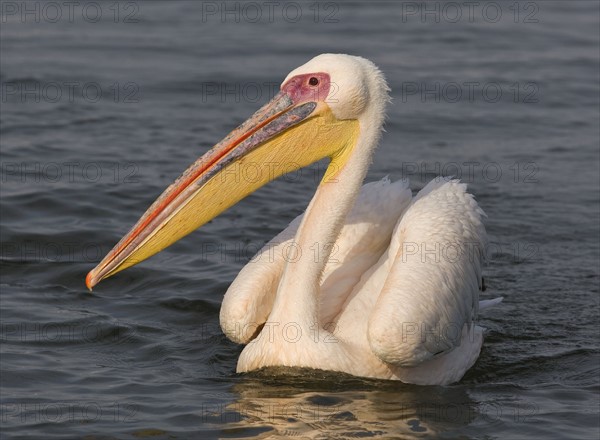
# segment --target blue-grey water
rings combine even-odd
[[[278,2],[3,2],[0,26],[1,134],[1,374],[0,429],[2,439],[223,438],[321,438],[598,439],[599,433],[599,3],[595,1],[471,2]],[[322,52],[352,53],[372,59],[383,70],[392,89],[393,105],[367,180],[409,177],[414,191],[439,174],[454,175],[467,182],[488,216],[486,224],[491,240],[484,298],[505,297],[501,305],[482,314],[481,323],[488,329],[481,357],[459,384],[443,387],[423,387],[303,371],[291,376],[234,373],[241,347],[225,339],[218,325],[219,304],[229,284],[254,252],[306,207],[326,164],[321,163],[273,182],[163,253],[100,284],[92,294],[85,289],[84,276],[184,168],[273,95],[277,86],[290,70]]]

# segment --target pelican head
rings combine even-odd
[[[291,72],[282,83],[279,93],[268,103],[192,164],[149,208],[134,226],[87,276],[86,283],[89,290],[103,279],[138,263],[159,252],[209,221],[265,184],[284,174],[309,165],[327,156],[332,160],[323,180],[333,180],[353,155],[355,147],[366,150],[360,153],[362,163],[367,163],[377,142],[385,114],[385,104],[388,100],[388,88],[382,74],[372,62],[360,57],[337,54],[322,54]],[[372,142],[359,142],[368,133]],[[252,178],[247,177],[250,166]]]

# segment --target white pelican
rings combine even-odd
[[[418,384],[447,384],[458,381],[475,362],[482,346],[482,328],[475,325],[480,303],[481,272],[486,235],[481,219],[484,214],[460,182],[440,179],[427,185],[413,198],[404,182],[391,183],[386,179],[361,186],[382,131],[389,88],[381,72],[372,62],[360,57],[337,54],[321,54],[288,74],[277,96],[190,166],[151,206],[129,232],[86,277],[89,289],[104,279],[155,254],[195,230],[271,180],[329,156],[331,162],[307,210],[261,250],[255,259],[245,266],[225,294],[220,314],[221,329],[233,341],[246,345],[239,358],[237,372],[246,372],[266,367],[302,367],[343,372],[358,376],[397,380]],[[243,178],[244,167],[252,167],[255,178]],[[501,299],[484,302],[486,307]]]

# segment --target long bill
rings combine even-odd
[[[295,103],[290,95],[282,91],[257,112],[191,165],[147,210],[133,227],[86,277],[86,285],[90,290],[102,280],[138,263],[161,251],[217,216],[265,184],[284,174],[309,165],[325,157],[343,161],[358,137],[358,120],[337,120],[324,101],[310,101]],[[328,172],[340,168],[330,166]]]

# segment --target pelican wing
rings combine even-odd
[[[472,196],[466,192],[466,185],[454,180],[438,180],[430,183],[419,192],[396,227],[388,255],[393,261],[388,275],[369,319],[368,338],[371,349],[383,361],[403,367],[411,367],[453,350],[464,340],[463,330],[470,329],[477,315],[481,273],[486,243],[486,234],[482,221],[484,214]]]
[[[239,343],[248,343],[254,336],[259,327],[265,323],[272,309],[278,286],[290,252],[296,234],[304,214],[300,214],[285,229],[266,244],[239,273],[228,289],[224,297],[220,313],[221,328],[230,340]]]

